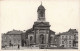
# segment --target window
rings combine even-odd
[[[71,45],[68,46],[71,47]]]
[[[69,39],[71,39],[71,36],[69,36]]]
[[[64,44],[64,41],[62,41],[62,44]]]
[[[64,36],[62,36],[62,39],[64,39]]]
[[[4,38],[7,39],[7,37]]]
[[[43,11],[40,12],[41,16],[42,18],[43,16]]]
[[[33,37],[31,35],[30,37],[30,41],[32,41]]]
[[[54,40],[57,41],[57,39]]]
[[[67,39],[67,36],[66,37]]]
[[[71,41],[69,41],[69,44],[71,44]]]
[[[50,43],[52,43],[52,37],[50,37]]]

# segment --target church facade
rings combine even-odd
[[[37,21],[35,21],[32,27],[32,28],[29,29],[24,32],[19,30],[14,30],[14,29],[11,31],[6,32],[8,33],[2,34],[2,49],[5,49],[3,48],[7,49],[7,47],[13,47],[14,50],[14,47],[18,46],[18,45],[22,48],[26,47],[26,48],[30,47],[31,48],[37,48],[38,47],[40,49],[78,49],[78,31],[75,29],[71,29],[71,27],[68,31],[57,34],[55,34],[55,32],[50,29],[51,24],[50,26],[49,22],[46,21],[45,13],[45,9],[43,5],[42,4],[38,7],[37,12],[38,16],[37,17]]]
[[[46,22],[45,17],[45,9],[42,4],[38,7],[37,11],[38,17],[38,18],[36,22],[34,22],[34,24],[32,28],[26,31],[26,33],[22,34],[22,46],[28,46],[35,45],[40,47],[45,46],[43,47],[48,47],[53,44],[54,46],[54,40],[55,32],[51,30],[50,31],[50,26],[49,22]]]

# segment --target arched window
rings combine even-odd
[[[50,43],[52,43],[52,37],[50,37]]]
[[[30,41],[32,41],[33,37],[31,35],[30,37]]]
[[[40,12],[41,16],[42,18],[43,16],[43,11]]]
[[[44,35],[42,33],[40,36],[40,41],[42,45],[44,42]]]

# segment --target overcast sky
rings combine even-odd
[[[41,3],[41,0],[33,0],[35,1],[31,0],[29,0],[25,1],[27,0],[20,1],[16,0],[18,1],[0,1],[1,3],[1,7],[0,5],[1,9],[0,12],[1,10],[1,18],[0,16],[1,21],[0,19],[1,25],[1,33],[6,33],[6,32],[14,29],[19,30],[23,30],[21,31],[26,30],[32,27],[35,21],[37,21],[37,9]],[[46,17],[46,21],[50,22],[51,27],[49,28],[52,30],[56,32],[56,33],[68,31],[70,28],[75,29],[77,29],[78,31],[79,27],[79,1],[78,0],[74,1],[70,0],[65,1],[67,0],[63,1],[63,0],[62,1],[56,0],[50,0],[52,1],[46,0],[47,1],[43,0],[42,3],[42,5],[45,7],[46,11],[46,15],[45,13]]]

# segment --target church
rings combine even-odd
[[[37,17],[37,21],[35,22],[34,23],[32,28],[27,30],[23,35],[22,33],[22,46],[30,46],[35,45],[39,47],[49,47],[50,45],[54,45],[55,44],[54,41],[55,32],[51,30],[50,31],[50,26],[52,26],[48,23],[50,22],[47,22],[45,18],[46,18],[45,15],[45,9],[43,5],[42,4],[38,7],[37,12],[38,16]]]
[[[10,46],[14,47],[18,45],[22,46],[21,47],[21,48],[28,47],[32,48],[33,46],[33,48],[36,47],[34,48],[38,47],[40,49],[78,49],[78,31],[75,29],[71,29],[71,27],[68,31],[60,33],[56,35],[55,32],[50,29],[51,24],[50,26],[49,22],[46,21],[45,13],[45,9],[43,5],[42,6],[42,2],[41,5],[38,7],[37,12],[38,16],[37,17],[37,21],[35,21],[32,27],[32,28],[29,29],[24,32],[19,30],[14,30],[14,29],[11,31],[6,32],[8,33],[2,34],[2,48],[7,47],[12,47]]]

